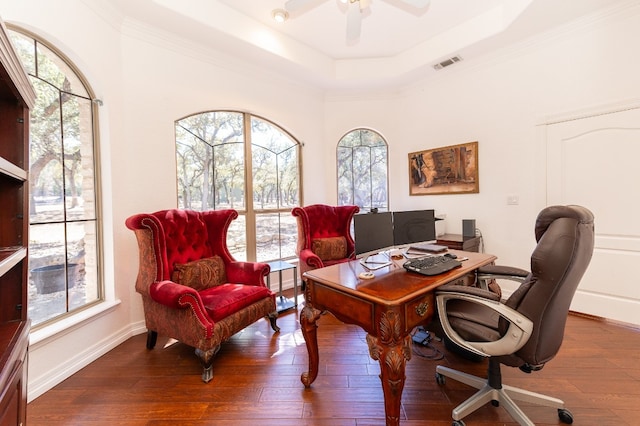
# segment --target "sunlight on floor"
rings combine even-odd
[[[278,350],[270,358],[274,358],[285,353],[286,351],[301,345],[305,345],[305,341],[300,328],[291,333],[282,333],[278,338]]]
[[[179,343],[179,341],[173,338],[169,338],[165,344],[163,348],[164,349],[165,349],[174,345],[178,343]]]

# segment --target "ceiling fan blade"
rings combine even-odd
[[[294,12],[302,8],[303,8],[314,1],[315,0],[289,0],[285,2],[284,6],[285,10],[289,11],[290,12]]]
[[[347,15],[347,27],[346,31],[347,41],[355,41],[359,39],[361,31],[362,14],[359,6],[352,3],[349,7]]]
[[[417,8],[422,8],[427,7],[430,3],[431,0],[398,0],[410,6]]]

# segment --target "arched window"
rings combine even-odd
[[[37,95],[35,107],[30,111],[30,139],[29,262],[29,278],[28,315],[34,325],[46,323],[101,300],[103,295],[100,267],[99,210],[97,204],[96,148],[97,144],[95,133],[96,119],[92,90],[70,61],[50,45],[31,34],[17,28],[11,28],[10,35]]]
[[[289,211],[300,203],[300,144],[284,130],[271,122],[257,116],[237,111],[210,111],[191,115],[175,122],[176,143],[178,202],[179,207],[200,210],[233,208],[239,212],[239,218],[232,222],[228,238],[229,249],[237,260],[265,261],[296,257],[297,223]]]
[[[374,208],[382,210],[388,210],[388,154],[387,143],[379,133],[368,129],[355,129],[343,136],[340,140],[337,147],[337,161],[338,205],[358,205],[363,212]]]

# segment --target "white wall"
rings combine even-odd
[[[470,63],[463,62],[441,72],[437,78],[376,95],[326,98],[316,89],[287,81],[265,69],[241,62],[220,52],[209,51],[128,21],[120,22],[117,14],[88,9],[83,1],[0,0],[0,14],[4,20],[26,24],[65,51],[80,67],[105,103],[100,112],[105,235],[105,278],[114,306],[94,321],[82,323],[55,338],[45,339],[31,347],[29,370],[29,398],[32,399],[134,333],[143,331],[141,304],[133,286],[137,271],[137,250],[133,234],[123,226],[128,215],[176,206],[174,139],[173,121],[188,114],[210,109],[227,108],[252,112],[276,122],[303,142],[304,204],[336,202],[335,147],[339,138],[350,129],[363,126],[377,130],[387,139],[390,149],[390,204],[392,209],[433,208],[447,215],[447,232],[461,233],[461,219],[474,218],[484,236],[487,251],[498,255],[501,262],[527,267],[533,241],[533,222],[538,211],[545,205],[544,158],[540,120],[547,115],[640,96],[639,63],[634,57],[640,35],[639,15],[613,16],[606,22],[577,28]],[[480,194],[466,195],[408,196],[408,152],[477,140],[479,144]],[[520,205],[506,206],[507,194],[519,195]]]
[[[530,255],[535,243],[533,229],[536,215],[546,205],[544,127],[539,125],[546,116],[640,97],[640,61],[635,53],[640,45],[640,10],[636,9],[585,25],[570,25],[470,63],[464,61],[439,72],[438,78],[420,82],[402,89],[400,95],[377,95],[352,99],[335,97],[326,102],[326,140],[335,140],[355,126],[372,126],[387,139],[390,155],[390,208],[394,210],[432,208],[447,215],[446,232],[462,233],[462,219],[474,219],[484,237],[486,251],[497,255],[501,263],[528,268]],[[479,194],[408,196],[409,172],[407,153],[471,141],[479,141]],[[519,195],[519,205],[507,205],[507,195]],[[332,194],[335,200],[335,176],[331,176]]]

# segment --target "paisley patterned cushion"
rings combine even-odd
[[[223,261],[218,255],[213,257],[201,259],[183,264],[175,264],[172,276],[172,281],[184,285],[191,287],[199,291],[226,283],[227,280]]]
[[[318,238],[313,240],[311,249],[322,261],[330,260],[335,260],[342,259],[347,257],[347,242],[345,237],[341,236],[340,237]]]

